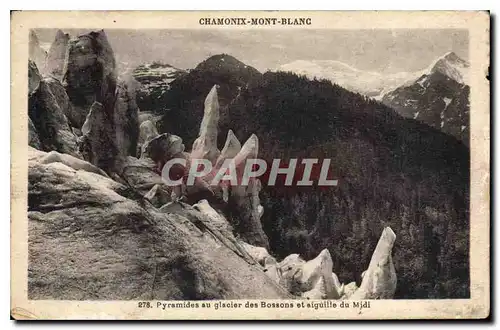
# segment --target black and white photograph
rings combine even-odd
[[[26,292],[28,301],[135,301],[138,308],[165,309],[209,307],[213,310],[240,307],[253,300],[259,309],[288,309],[308,305],[310,311],[353,305],[362,310],[375,300],[467,300],[474,297],[471,275],[471,228],[490,220],[471,217],[471,207],[489,208],[489,204],[472,206],[472,182],[487,183],[490,178],[470,179],[485,168],[472,166],[478,142],[473,130],[474,118],[490,111],[473,107],[474,80],[471,49],[475,47],[468,28],[314,28],[314,19],[281,16],[252,20],[251,12],[229,20],[220,12],[205,17],[201,11],[190,28],[136,28],[96,26],[30,27],[27,31],[28,48],[25,97],[26,168],[27,264]],[[488,254],[479,263],[489,265]],[[248,29],[232,28],[245,23]]]

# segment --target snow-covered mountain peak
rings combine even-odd
[[[470,105],[469,98],[468,78],[469,64],[452,52],[448,52],[434,61],[414,83],[401,86],[383,96],[382,102],[392,108],[405,117],[416,119],[457,138],[467,145],[469,137],[468,122]]]
[[[175,79],[179,74],[185,71],[172,66],[168,64],[158,63],[146,63],[136,68],[133,73],[135,79],[141,82],[145,80],[146,81],[171,80]]]
[[[142,94],[149,95],[155,91],[161,95],[170,89],[170,83],[180,76],[184,75],[187,71],[176,68],[168,64],[154,62],[152,63],[147,63],[139,66],[132,71],[132,75],[135,80],[140,83],[140,87],[138,89],[138,98],[140,98]]]
[[[453,52],[448,52],[439,58],[435,60],[429,68],[429,74],[436,72],[438,72],[445,75],[461,84],[469,85],[469,63],[459,57]]]

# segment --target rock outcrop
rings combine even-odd
[[[85,160],[101,168],[107,172],[113,172],[117,168],[121,167],[121,164],[117,164],[118,159],[117,158],[120,154],[114,138],[112,123],[113,122],[109,115],[104,109],[103,105],[99,102],[95,102],[91,107],[86,120],[82,128],[82,136],[79,141],[80,145],[80,150]]]
[[[199,137],[194,141],[191,154],[193,159],[209,159],[213,165],[221,153],[217,148],[218,123],[219,117],[219,105],[217,91],[218,86],[214,85],[205,100],[204,107],[205,107],[204,114],[200,127]]]
[[[337,275],[334,273],[332,273],[332,279],[334,287],[340,297],[344,295],[344,285],[340,283],[340,282]]]
[[[215,168],[218,169],[222,166],[225,160],[235,158],[240,151],[241,149],[241,144],[237,138],[234,134],[232,130],[229,130],[227,136],[226,141],[222,150],[220,154],[215,163]]]
[[[329,252],[325,249],[315,258],[306,262],[297,254],[289,255],[275,266],[271,258],[265,260],[271,261],[266,267],[267,273],[290,292],[296,296],[308,299],[350,299],[354,300],[373,299],[393,299],[396,287],[396,276],[391,256],[395,235],[388,226],[383,232],[373,255],[368,269],[364,274],[360,288],[354,281],[346,285],[340,283],[336,274],[332,272],[332,260]],[[247,247],[248,252],[252,250]]]
[[[221,213],[217,211],[209,204],[207,200],[202,200],[192,206],[179,202],[170,203],[174,206],[178,205],[182,208],[176,210],[191,219],[196,226],[208,237],[212,237],[217,244],[221,244],[230,249],[248,263],[248,264],[258,266],[258,264],[255,259],[251,256],[238,239],[234,236],[232,226]],[[165,212],[165,207],[163,207],[163,212]],[[167,208],[167,213],[170,208]]]
[[[396,289],[397,279],[394,266],[392,259],[392,249],[396,236],[390,227],[384,228],[384,230],[379,240],[371,259],[368,269],[363,277],[362,282],[359,288],[351,297],[351,299],[361,300],[362,299],[389,299],[393,298]]]
[[[315,259],[309,261],[302,265],[300,275],[297,279],[302,292],[314,289],[320,281],[322,282],[321,286],[324,290],[324,293],[328,299],[338,299],[340,296],[336,289],[332,275],[332,271],[333,265],[331,256],[327,249],[323,249]]]
[[[53,150],[77,156],[79,156],[77,140],[70,127],[62,109],[58,103],[50,86],[50,82],[44,80],[40,80],[36,89],[29,95],[28,102],[28,114],[38,134],[41,149],[47,151]]]
[[[296,280],[295,281],[296,276],[300,271],[300,269],[305,262],[298,254],[291,254],[281,261],[277,266],[281,275],[280,284],[284,286],[287,290],[296,295],[301,293],[300,287]]]
[[[81,128],[80,148],[85,159],[109,173],[113,172],[120,173],[124,162],[127,156],[135,156],[137,152],[137,144],[139,137],[139,127],[138,108],[135,102],[135,97],[126,82],[116,82],[115,59],[112,50],[103,31],[86,34],[70,41],[68,59],[66,67],[65,79],[66,89],[71,106],[67,112],[73,127]]]
[[[29,39],[29,59],[33,61],[41,71],[44,67],[47,56],[46,52],[40,45],[39,39],[34,30],[30,30]]]
[[[33,148],[29,148],[28,152],[28,156],[29,160],[35,160],[41,164],[60,163],[78,171],[81,170],[88,172],[97,174],[106,177],[108,177],[106,173],[99,168],[87,162],[73,156],[55,151],[51,151],[47,153],[38,150]]]
[[[141,154],[141,149],[143,144],[148,141],[158,136],[159,134],[156,127],[151,121],[152,120],[146,120],[142,122],[141,121],[139,128],[139,137],[137,147],[137,156],[139,157]]]
[[[71,105],[62,84],[57,80],[51,77],[43,78],[34,61],[29,60],[28,65],[28,110],[29,145],[36,148],[48,151],[55,150],[74,155],[79,156],[77,143],[77,139],[68,123],[66,116],[71,113]]]
[[[189,173],[191,162],[196,160],[203,159],[209,160],[213,166],[212,171],[203,177],[195,179],[194,184],[188,185],[184,182],[175,189],[176,193],[186,197],[187,201],[192,204],[201,199],[208,199],[213,202],[224,204],[224,212],[228,217],[236,230],[247,243],[269,249],[268,239],[262,228],[260,220],[264,210],[260,204],[259,193],[261,187],[259,179],[251,178],[247,184],[241,184],[241,180],[247,160],[257,159],[258,151],[258,136],[252,135],[242,147],[232,131],[229,131],[222,153],[217,147],[217,143],[219,112],[219,106],[217,92],[218,86],[214,85],[205,100],[205,110],[198,137],[193,144],[191,152],[187,155],[182,155],[183,148],[173,148],[174,144],[172,136],[166,133],[148,141],[142,148],[142,157],[149,157],[161,166],[176,155],[187,159],[187,168],[183,170],[184,174]],[[214,179],[226,160],[232,160],[235,166],[236,174],[240,181],[236,184],[222,180],[215,180],[217,184],[213,184]],[[177,146],[181,146],[181,142],[177,142]]]
[[[44,79],[44,80],[48,85],[58,104],[61,110],[66,117],[68,122],[70,126],[74,128],[75,121],[73,119],[74,115],[74,111],[64,87],[60,81],[53,77],[49,77]]]
[[[89,33],[70,40],[68,46],[68,55],[64,70],[64,82],[68,96],[75,109],[74,117],[70,120],[75,123],[75,127],[82,127],[89,111],[94,102],[98,102],[104,105],[105,108],[110,109],[114,108],[115,93],[117,84],[116,63],[112,49],[103,30]]]
[[[266,275],[271,278],[274,282],[280,284],[282,279],[281,278],[281,273],[276,260],[272,257],[265,259],[265,265],[264,272],[266,272]]]
[[[31,59],[28,62],[28,99],[31,98],[32,93],[37,90],[39,85],[42,78],[35,63]],[[41,149],[42,145],[39,138],[37,130],[32,121],[28,116],[28,144],[33,147],[37,149]]]
[[[139,159],[129,156],[124,160],[120,176],[128,186],[132,187],[136,191],[147,199],[155,206],[159,208],[165,204],[171,201],[172,188],[166,185],[165,184],[158,172],[156,164],[150,159],[144,158]]]
[[[39,84],[42,79],[42,77],[34,61],[30,60],[28,62],[28,95],[30,95],[37,89]]]
[[[269,265],[272,264],[276,264],[276,262],[272,256],[271,256],[266,248],[262,247],[254,246],[243,241],[242,240],[241,244],[246,251],[251,255],[253,259],[263,266]]]
[[[291,254],[278,264],[281,276],[281,283],[292,293],[296,295],[311,299],[339,299],[341,296],[340,290],[332,275],[332,269],[333,263],[329,252],[325,249],[315,258],[306,262],[297,254]]]
[[[135,101],[135,96],[132,91],[125,82],[119,82],[117,87],[113,110],[113,121],[115,140],[118,148],[122,154],[127,155],[136,156],[136,152],[139,135],[139,123],[138,114],[139,110]]]
[[[30,146],[37,149],[41,149],[41,145],[36,128],[30,118],[28,116],[28,142],[29,146]]]
[[[344,286],[344,294],[342,297],[342,299],[349,299],[358,289],[356,282],[350,282],[350,283]]]
[[[228,200],[229,208],[236,218],[240,219],[238,225],[238,230],[243,237],[251,244],[264,247],[269,249],[269,241],[264,231],[260,220],[263,213],[263,209],[260,203],[259,193],[261,189],[261,184],[258,178],[250,178],[247,185],[243,185],[231,186]],[[245,165],[248,160],[256,159],[258,154],[258,139],[256,135],[252,134],[235,157],[234,160],[238,178],[243,178]]]
[[[327,288],[323,277],[320,277],[319,279],[311,290],[307,291],[302,294],[302,297],[306,299],[311,299],[315,300],[324,299],[330,299],[327,292]]]
[[[82,127],[82,136],[80,139],[80,146],[85,159],[108,172],[120,172],[127,155],[135,155],[136,151],[138,130],[137,109],[132,109],[127,106],[126,99],[121,99],[120,94],[118,94],[114,109],[106,109],[103,104],[96,102],[93,104]]]
[[[199,211],[207,216],[210,220],[210,224],[215,228],[222,233],[227,237],[233,237],[234,239],[232,226],[230,224],[225,218],[225,217],[218,212],[209,204],[207,200],[201,200],[192,207]]]
[[[44,152],[33,151],[37,154],[31,157],[29,163],[28,210],[28,255],[29,260],[28,299],[77,300],[134,300],[139,299],[158,300],[235,299],[275,299],[290,298],[289,294],[266,276],[262,270],[251,265],[211,235],[209,239],[193,221],[181,214],[160,212],[155,208],[128,198],[129,188],[106,177],[80,169],[76,170],[60,162],[43,163],[39,161]]]
[[[396,275],[392,263],[391,250],[395,235],[388,226],[383,232],[360,287],[354,281],[346,285],[341,284],[336,274],[332,272],[333,264],[329,251],[325,249],[314,259],[307,261],[301,258],[299,254],[291,254],[278,263],[264,248],[253,246],[243,242],[242,245],[252,258],[264,266],[264,272],[274,281],[282,286],[297,298],[312,299],[351,299],[355,300],[372,299],[392,299],[396,288]]]
[[[64,72],[64,67],[67,55],[68,45],[70,38],[69,34],[65,34],[62,30],[57,30],[55,38],[50,48],[48,53],[44,71],[48,75],[50,75],[57,79],[61,82]]]
[[[141,158],[148,158],[152,159],[155,163],[163,165],[164,163],[173,158],[180,155],[184,150],[184,145],[181,138],[175,135],[167,133],[163,133],[147,141],[142,145]]]

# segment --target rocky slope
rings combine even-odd
[[[398,111],[403,116],[421,121],[446,133],[454,136],[468,145],[469,141],[469,113],[470,105],[469,100],[470,88],[468,84],[468,74],[469,64],[453,53],[447,53],[433,63],[427,71],[412,83],[401,86],[383,96],[382,102]]]
[[[106,177],[80,168],[74,168],[58,161],[46,162],[47,154],[33,150],[30,154],[29,171],[29,203],[28,208],[29,230],[29,268],[28,295],[30,299],[95,300],[123,300],[144,299],[167,300],[277,298],[286,298],[290,295],[268,278],[262,270],[250,264],[226,247],[202,223],[193,223],[187,212],[163,213],[144,200],[131,198],[132,193],[129,188]],[[203,219],[202,214],[194,209],[190,209],[198,219]]]
[[[260,183],[256,181],[247,186],[228,187],[224,184],[211,184],[214,172],[198,179],[193,186],[181,182],[173,187],[167,186],[159,174],[167,161],[174,157],[183,157],[188,160],[207,159],[219,170],[226,159],[234,159],[239,172],[245,160],[257,157],[259,152],[258,138],[254,134],[242,145],[233,133],[229,133],[223,150],[217,148],[220,105],[217,86],[212,86],[204,102],[203,118],[191,150],[187,153],[181,137],[166,133],[160,134],[148,118],[139,127],[139,118],[134,96],[125,84],[115,80],[114,57],[103,30],[69,40],[65,87],[57,78],[41,77],[34,62],[29,63],[29,124],[30,143],[28,159],[28,222],[29,236],[28,299],[99,300],[126,300],[149,299],[162,300],[298,298],[317,299],[350,299],[355,293],[359,299],[392,298],[395,288],[395,272],[391,257],[395,236],[390,228],[384,230],[376,248],[360,290],[353,283],[343,286],[333,271],[333,263],[329,250],[324,250],[308,262],[295,253],[279,262],[267,252],[268,242],[260,221],[263,211],[259,197]],[[76,141],[78,151],[68,147]],[[140,159],[135,157],[140,141]]]

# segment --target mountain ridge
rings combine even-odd
[[[468,84],[468,72],[469,64],[452,52],[448,52],[433,62],[423,75],[412,83],[403,85],[385,94],[380,101],[386,105],[393,108],[404,117],[411,118],[421,121],[446,133],[454,136],[468,145],[469,141],[469,120],[470,104],[469,100],[470,88]]]
[[[463,84],[467,84],[468,80],[466,69],[470,66],[466,61],[460,58],[453,52],[448,52],[436,58],[428,67],[421,70],[408,72],[384,73],[373,71],[361,70],[341,61],[335,60],[297,60],[280,66],[273,71],[293,72],[299,74],[303,74],[312,79],[327,79],[354,92],[357,92],[376,99],[382,99],[384,95],[398,88],[411,84],[423,75],[438,71]]]

